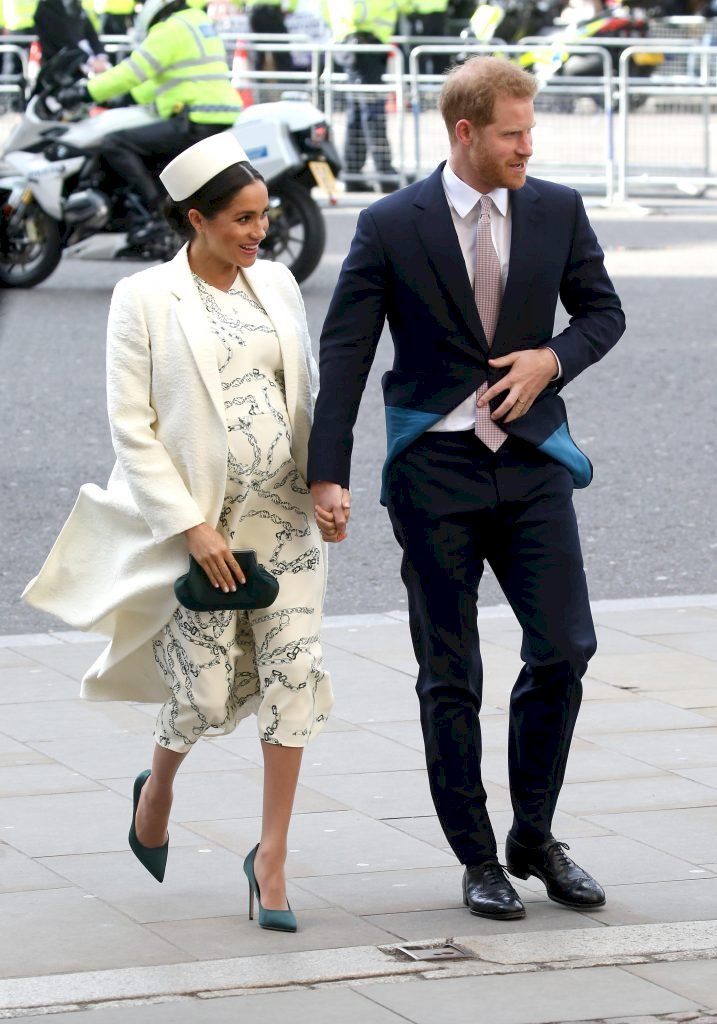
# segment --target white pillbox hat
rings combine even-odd
[[[222,171],[239,162],[247,161],[247,155],[237,138],[231,131],[224,131],[195,143],[172,160],[159,175],[160,179],[172,200],[181,201],[192,195],[210,180]]]

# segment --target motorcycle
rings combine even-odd
[[[66,51],[57,55],[42,71],[25,111],[9,136],[0,157],[0,287],[32,288],[54,272],[63,254],[75,259],[167,261],[183,243],[167,224],[166,232],[136,246],[128,241],[128,230],[148,216],[140,198],[124,181],[112,179],[100,156],[101,142],[110,133],[157,122],[151,109],[137,105],[120,107],[73,119],[57,100],[57,93],[77,79],[85,54]],[[254,106],[242,112],[232,127],[251,162],[264,177],[269,191],[269,230],[260,247],[262,257],[286,263],[299,282],[305,280],[317,267],[325,249],[326,231],[323,215],[311,192],[316,185],[333,199],[340,162],[323,115],[302,93],[293,97]]]
[[[598,44],[601,38],[625,38],[625,46],[611,46],[609,50],[613,72],[617,75],[621,53],[637,39],[645,39],[648,34],[648,19],[643,11],[633,10],[627,5],[606,3],[597,9],[564,7],[549,0],[493,0],[478,6],[471,19],[469,28],[463,30],[461,37],[486,42],[518,43],[527,38],[544,37],[547,45],[540,45],[514,58],[519,65],[538,76],[542,88],[553,77],[602,79],[604,71],[602,59],[598,53],[570,53],[570,44]],[[652,51],[637,52],[631,57],[629,72],[631,78],[649,77],[664,61],[664,54]],[[645,101],[645,96],[631,95],[631,108],[635,109]],[[591,96],[598,107],[604,104],[603,93],[595,92]]]

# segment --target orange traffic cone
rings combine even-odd
[[[391,46],[390,52],[387,57],[386,68],[386,75],[395,77],[398,72],[399,65],[396,55],[397,51],[395,46]],[[385,112],[388,114],[396,113],[397,108],[396,95],[395,91],[387,94],[385,106]]]
[[[254,101],[250,80],[243,77],[244,73],[251,70],[248,52],[246,48],[246,43],[238,36],[235,48],[232,66],[232,84],[239,94],[245,108],[251,106]]]
[[[41,53],[41,48],[39,42],[36,40],[31,43],[28,56],[27,73],[27,81],[33,86],[40,71]]]

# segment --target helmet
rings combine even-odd
[[[162,20],[179,10],[189,7],[196,8],[206,8],[208,0],[146,0],[141,9],[134,23],[132,35],[134,44],[138,45],[145,39],[150,29],[157,21]]]

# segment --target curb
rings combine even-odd
[[[22,1016],[24,1011],[58,1012],[100,1004],[144,1000],[169,1000],[184,997],[206,998],[266,992],[272,990],[365,980],[404,978],[438,979],[676,961],[714,959],[717,955],[717,920],[612,927],[596,930],[575,929],[484,937],[467,936],[411,943],[412,947],[429,948],[450,942],[469,954],[467,960],[427,968],[426,962],[404,960],[399,946],[361,946],[190,962],[181,964],[9,979],[0,982],[0,1018]]]

